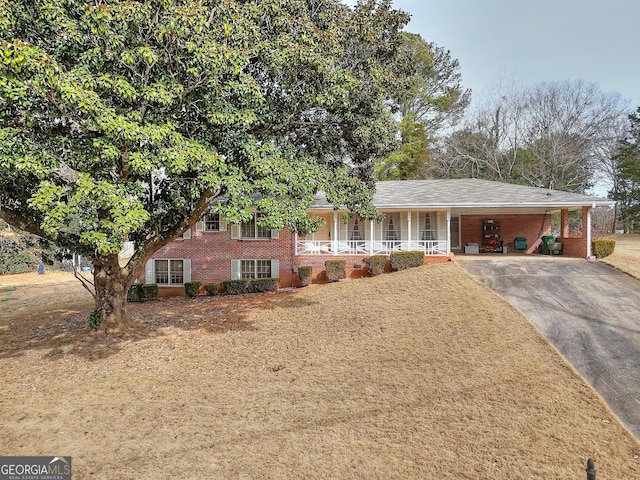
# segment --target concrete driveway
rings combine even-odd
[[[640,440],[640,281],[633,278],[607,265],[593,261],[552,256],[518,256],[480,255],[474,256],[456,257],[456,261],[476,278],[521,310],[590,384],[595,388],[632,433]]]

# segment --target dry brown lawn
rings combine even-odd
[[[613,254],[600,260],[621,270],[639,279],[640,279],[640,235],[635,234],[633,235],[610,235],[605,238],[616,240],[616,246]]]
[[[195,300],[169,299],[129,306],[134,328],[128,335],[114,338],[88,333],[84,321],[89,297],[75,281],[40,285],[19,284],[16,290],[0,292],[0,455],[71,455],[76,479],[493,479],[584,479],[586,458],[595,458],[599,479],[640,479],[640,446],[599,397],[520,312],[487,289],[452,262],[385,275],[278,293],[239,297],[202,297]],[[49,274],[30,277],[42,283],[55,277]],[[0,286],[11,283],[12,277],[0,277]],[[43,297],[52,302],[49,310],[42,302]]]

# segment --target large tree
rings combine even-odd
[[[579,81],[554,83],[543,83],[527,89],[500,90],[484,105],[476,109],[462,129],[449,136],[443,143],[435,171],[438,176],[469,176],[579,192],[588,190],[602,174],[610,157],[610,148],[619,138],[621,121],[627,116],[628,103],[619,94],[602,92],[594,85]]]
[[[430,150],[435,140],[442,131],[457,124],[470,100],[471,91],[462,87],[459,62],[451,57],[450,52],[435,44],[426,42],[420,35],[404,32],[394,69],[400,78],[395,89],[391,92],[390,99],[397,111],[399,144],[397,150],[380,162],[376,172],[377,178],[385,180],[396,180],[426,178],[429,174],[431,157]]]
[[[391,9],[390,1],[362,0],[352,9],[335,0],[157,0],[146,1],[0,0],[0,219],[92,259],[97,313],[101,316],[101,330],[116,330],[126,326],[126,293],[154,251],[181,235],[215,202],[231,222],[246,220],[253,205],[264,214],[263,223],[273,228],[308,229],[318,225],[305,211],[314,194],[323,189],[334,204],[347,206],[365,216],[372,216],[372,160],[388,152],[394,141],[394,128],[385,97],[395,78],[389,66],[394,64],[399,32],[408,20],[407,14]],[[118,264],[118,253],[127,239],[135,243],[135,252],[125,267]]]
[[[622,223],[626,233],[637,231],[640,220],[640,107],[636,112],[629,115],[630,128],[627,137],[621,141],[617,153],[612,157],[615,165],[615,181],[609,195],[613,199],[617,201],[616,208],[617,217]]]

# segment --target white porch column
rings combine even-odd
[[[407,218],[408,235],[407,239],[408,243],[407,249],[412,251],[411,245],[411,241],[412,241],[411,237],[412,225],[412,211],[408,211]]]
[[[331,241],[331,246],[333,254],[333,255],[337,255],[338,239],[339,234],[338,225],[338,212],[334,210],[333,215],[333,235]]]
[[[446,215],[446,240],[447,244],[446,249],[447,257],[451,252],[451,231],[450,227],[451,217],[451,211],[447,208]]]
[[[586,224],[586,230],[587,250],[586,248],[587,258],[588,258],[592,255],[591,242],[591,213],[593,208],[595,208],[595,205],[592,205],[592,208],[588,209],[587,213]]]
[[[374,236],[375,232],[374,227],[374,221],[375,220],[371,219],[369,221],[370,225],[369,246],[369,254],[371,257],[374,253]]]

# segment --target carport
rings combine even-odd
[[[460,229],[460,244],[457,249],[452,242],[453,253],[481,254],[488,251],[492,253],[538,253],[543,237],[554,235],[561,246],[562,256],[584,258],[591,256],[591,218],[592,210],[597,207],[610,207],[613,203],[610,199],[555,190],[492,182],[468,179],[467,183],[460,183],[454,198],[461,201],[452,202],[450,212],[451,218],[458,218]],[[496,226],[501,248],[487,248],[487,223]],[[527,248],[517,248],[525,244]],[[465,248],[470,246],[477,246],[478,248]]]
[[[598,392],[634,435],[640,439],[640,334],[640,281],[602,263],[580,259],[540,255],[521,257],[499,256],[474,256],[455,257],[460,265],[476,278],[521,310],[575,368]]]

